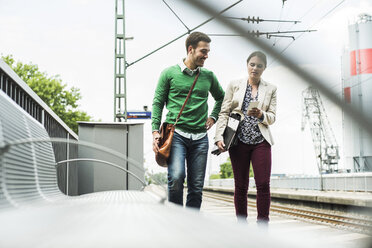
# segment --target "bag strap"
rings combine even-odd
[[[190,97],[196,83],[200,73],[200,67],[198,71],[198,72],[194,80],[193,84],[190,89],[183,105],[176,119],[176,123],[175,121],[174,126],[176,125],[180,117],[187,102],[189,98]]]

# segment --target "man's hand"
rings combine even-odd
[[[248,115],[251,116],[258,118],[258,119],[262,117],[262,111],[260,109],[256,108],[252,108],[252,110],[248,111]]]
[[[225,149],[225,145],[223,141],[219,141],[215,144],[217,145],[220,152],[225,152],[226,150]]]
[[[153,150],[156,154],[157,153],[159,152],[159,148],[158,146],[160,138],[160,136],[159,132],[155,131],[152,133],[153,137]]]
[[[205,126],[208,131],[215,123],[215,120],[213,118],[209,117],[206,122]]]

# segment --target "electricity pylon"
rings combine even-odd
[[[314,88],[310,87],[302,92],[303,98],[302,124],[301,129],[303,131],[307,122],[309,123],[313,144],[317,159],[318,168],[320,174],[328,173],[332,173],[336,172],[338,168],[339,154],[339,148],[337,143],[331,126],[329,121],[318,90]]]

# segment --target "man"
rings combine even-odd
[[[154,95],[152,118],[153,149],[156,154],[159,150],[158,144],[160,135],[158,131],[160,126],[163,108],[165,103],[168,112],[165,119],[167,123],[174,123],[179,112],[195,79],[196,74],[200,72],[199,77],[188,101],[176,126],[175,133],[173,138],[170,156],[168,162],[168,185],[169,201],[183,206],[183,187],[186,174],[185,165],[185,159],[187,166],[187,183],[188,191],[186,205],[188,207],[200,208],[202,200],[202,192],[205,174],[209,144],[208,142],[207,131],[213,126],[217,119],[224,96],[224,92],[213,72],[206,69],[202,68],[210,50],[210,44],[211,40],[206,34],[199,32],[192,32],[186,40],[186,45],[187,57],[179,64],[169,67],[162,72]],[[208,117],[208,95],[209,91],[216,101],[210,117]]]

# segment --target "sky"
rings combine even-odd
[[[0,55],[12,55],[17,60],[27,63],[31,62],[50,75],[60,75],[61,79],[70,87],[76,87],[80,89],[82,97],[79,108],[97,120],[113,122],[114,100],[114,65],[115,1],[99,0],[32,0],[0,0]],[[288,0],[283,4],[281,0],[270,0],[252,1],[244,0],[223,14],[229,17],[243,17],[254,16],[266,20],[280,20],[301,21],[296,24],[291,23],[265,22],[253,24],[238,20],[234,21],[250,30],[259,30],[263,32],[278,31],[317,30],[313,32],[288,34],[294,37],[267,39],[261,36],[260,40],[272,46],[301,67],[313,73],[337,94],[341,95],[341,55],[348,43],[347,28],[360,13],[372,14],[372,1],[362,0]],[[273,160],[272,174],[318,174],[313,147],[309,130],[301,131],[301,93],[308,85],[272,57],[268,57],[268,66],[262,78],[278,87],[277,122],[271,127],[275,142],[272,148]],[[135,38],[126,42],[127,62],[131,63],[187,31],[183,25],[161,0],[126,0],[125,4],[126,36]],[[177,41],[127,68],[127,110],[141,110],[146,105],[151,108],[154,91],[161,71],[167,67],[180,62],[186,55],[185,36]],[[230,81],[247,75],[246,60],[249,54],[258,49],[239,37],[212,36],[214,34],[231,34],[232,32],[216,21],[211,21],[197,30],[211,35],[211,51],[205,64],[206,68],[213,71],[225,90]],[[181,0],[166,0],[189,29],[196,27],[210,17]],[[324,98],[323,101],[342,153],[342,111]],[[164,171],[155,165],[151,144],[151,134],[150,121],[145,121],[144,128],[145,134],[144,145],[145,167],[152,171]],[[226,153],[217,157],[211,155],[208,164],[208,173],[216,172],[227,157]],[[237,1],[217,1],[207,0],[215,9],[222,10]],[[208,132],[211,148],[214,135],[214,127]],[[209,105],[212,110],[213,100],[210,96]],[[341,159],[340,167],[344,166]]]

